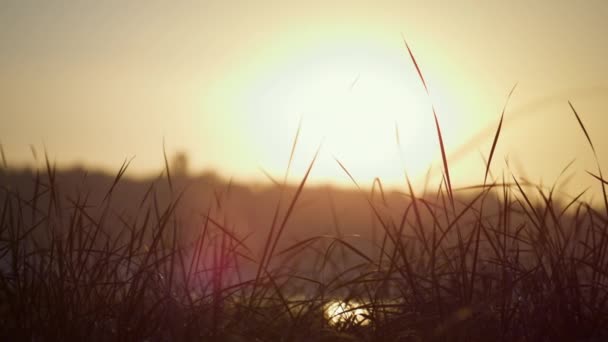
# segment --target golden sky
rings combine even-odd
[[[41,149],[44,144],[59,165],[84,164],[116,171],[124,158],[134,156],[131,174],[145,174],[162,169],[162,143],[164,137],[168,152],[187,151],[194,169],[216,169],[225,176],[243,180],[264,180],[260,167],[279,178],[285,170],[292,142],[301,119],[302,129],[293,172],[294,179],[300,177],[322,140],[323,148],[311,180],[349,182],[333,158],[338,158],[363,184],[378,176],[388,183],[402,182],[404,166],[413,177],[420,178],[430,164],[441,161],[430,103],[436,106],[456,184],[480,183],[483,179],[482,155],[487,157],[493,134],[510,88],[519,83],[507,109],[504,128],[495,156],[493,171],[500,172],[508,156],[512,170],[535,181],[552,183],[566,164],[575,157],[576,189],[590,181],[584,170],[594,171],[593,156],[566,101],[571,100],[587,125],[604,167],[608,138],[604,133],[608,120],[608,1],[368,1],[41,1],[7,0],[0,2],[0,139],[10,164],[34,163],[29,144]],[[403,44],[402,35],[407,39],[429,84],[430,99],[425,93]],[[397,149],[394,126],[398,125],[402,149]]]

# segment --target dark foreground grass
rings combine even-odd
[[[91,201],[88,192],[64,195],[56,181],[56,170],[47,161],[47,169],[33,176],[34,192],[24,195],[9,186],[2,188],[0,199],[0,334],[3,340],[74,340],[175,341],[179,340],[270,341],[364,340],[435,341],[598,341],[608,338],[608,221],[606,213],[581,200],[582,193],[565,202],[554,199],[556,189],[533,186],[512,177],[509,183],[503,179],[464,189],[449,189],[444,181],[434,196],[416,196],[408,180],[406,199],[398,217],[388,214],[380,181],[371,193],[360,189],[380,232],[378,241],[356,242],[338,229],[334,236],[309,236],[291,244],[279,241],[288,227],[312,166],[296,188],[285,187],[269,226],[264,244],[253,247],[223,213],[220,194],[195,226],[185,224],[179,211],[181,194],[172,183],[170,200],[160,201],[153,184],[137,204],[135,214],[122,214],[112,208],[113,196],[127,165],[122,166],[108,192],[97,197],[102,201]],[[598,183],[605,185],[599,170]]]

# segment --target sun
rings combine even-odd
[[[340,160],[357,179],[365,184],[378,177],[389,183],[402,183],[404,168],[411,175],[423,174],[438,156],[436,133],[432,119],[431,103],[436,100],[428,97],[404,51],[403,44],[390,45],[374,41],[349,40],[321,43],[284,54],[282,58],[257,70],[251,78],[239,109],[247,114],[243,120],[244,134],[249,152],[259,158],[259,165],[277,176],[285,170],[290,148],[296,131],[301,126],[294,169],[304,170],[317,148],[323,143],[322,154],[316,164],[314,173],[317,180],[324,182],[340,183],[349,181],[333,158]]]

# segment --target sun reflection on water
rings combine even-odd
[[[350,301],[346,302],[341,300],[334,300],[326,304],[324,308],[324,315],[330,325],[334,326],[347,323],[348,324],[354,324],[364,326],[370,324],[369,315],[370,315],[369,310],[360,303],[355,301]]]

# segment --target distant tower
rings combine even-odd
[[[171,170],[175,176],[181,177],[186,176],[187,176],[189,169],[189,161],[187,153],[180,151],[175,154],[172,160],[172,165]]]

